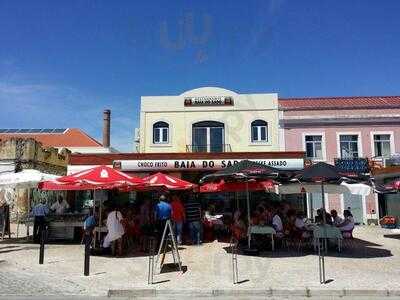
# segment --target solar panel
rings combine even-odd
[[[33,129],[24,128],[20,129],[0,129],[0,133],[18,133],[25,134],[44,133],[49,134],[53,133],[56,134],[63,133],[68,129],[64,128],[52,128],[38,129],[40,128]]]
[[[55,129],[43,129],[42,128],[41,133],[50,133]]]
[[[63,128],[56,128],[58,129],[54,129],[53,133],[62,133],[67,129]]]

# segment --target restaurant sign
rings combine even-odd
[[[114,168],[124,171],[181,171],[204,170],[219,170],[233,165],[244,159],[205,159],[203,160],[118,160],[114,161]],[[300,158],[291,158],[289,159],[283,158],[281,159],[250,159],[250,160],[269,166],[280,169],[291,170],[296,170],[303,169],[304,165],[304,160]]]
[[[199,97],[186,97],[184,100],[184,106],[232,106],[233,104],[233,99],[232,97],[220,96],[201,96]]]

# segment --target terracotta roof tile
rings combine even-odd
[[[309,110],[342,109],[350,109],[355,108],[361,109],[365,108],[369,109],[376,108],[400,108],[400,96],[359,96],[355,97],[323,97],[315,98],[311,97],[303,98],[279,98],[279,107],[284,110]]]
[[[66,147],[102,147],[102,144],[97,141],[78,128],[69,128],[63,133],[5,133],[0,133],[0,140],[7,140],[14,137],[17,138],[32,138],[41,143],[45,147],[59,147],[57,148]]]

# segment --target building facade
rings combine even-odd
[[[284,131],[284,139],[282,143],[286,151],[300,150],[305,151],[307,160],[322,161],[334,164],[336,158],[344,159],[367,158],[372,162],[381,163],[387,158],[395,154],[400,148],[400,97],[338,97],[334,98],[321,98],[279,99],[281,114],[280,126]],[[365,223],[369,218],[374,219],[378,218],[378,197],[375,193],[365,197],[350,195],[327,195],[329,208],[341,212],[349,206],[358,223]],[[320,206],[320,195],[315,194],[308,197],[313,199],[314,209]]]
[[[279,150],[279,136],[278,129],[279,115],[277,94],[238,94],[232,91],[220,88],[206,87],[191,90],[176,96],[147,96],[141,98],[141,104],[138,152],[143,153],[227,152],[270,152]]]

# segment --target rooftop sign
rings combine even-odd
[[[200,96],[196,97],[185,97],[184,100],[184,106],[233,106],[233,99],[232,97],[220,96]]]

